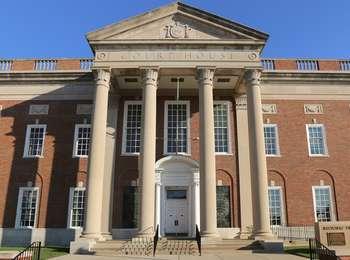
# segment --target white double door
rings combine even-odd
[[[170,189],[166,189],[165,213],[165,234],[174,235],[188,235],[188,222],[189,218],[188,213],[188,202],[187,189],[183,189],[179,188],[175,189],[174,188]]]

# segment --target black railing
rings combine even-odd
[[[338,260],[341,259],[337,257],[335,253],[335,251],[329,249],[316,239],[309,239],[309,248],[310,260],[316,260],[314,259],[325,260]]]
[[[26,248],[21,252],[14,257],[13,260],[38,260],[40,259],[41,247],[41,243],[40,241],[38,242],[34,242]]]
[[[155,256],[157,245],[159,238],[159,225],[157,225],[156,231],[154,236],[153,243],[153,256]]]
[[[197,224],[196,227],[196,239],[198,247],[199,254],[201,257],[201,237],[200,232]]]

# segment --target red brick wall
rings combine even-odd
[[[72,159],[72,149],[75,123],[82,123],[85,116],[75,115],[76,104],[85,102],[67,101],[48,102],[42,101],[0,101],[3,108],[0,120],[0,186],[0,227],[14,227],[19,187],[25,186],[29,180],[41,188],[40,207],[38,227],[66,227],[69,187],[76,186],[77,182],[86,180],[87,159]],[[313,224],[314,217],[311,185],[319,185],[321,180],[327,185],[331,184],[336,202],[335,211],[339,220],[350,220],[350,205],[348,201],[350,194],[350,179],[348,175],[350,152],[350,123],[347,119],[350,115],[349,105],[348,101],[287,101],[265,100],[264,103],[277,103],[278,114],[272,115],[264,115],[264,119],[278,124],[281,157],[267,157],[269,180],[282,187],[284,192],[287,223],[291,225],[298,224]],[[124,100],[132,100],[136,96],[141,97],[141,93],[128,97],[121,97],[118,122],[115,190],[114,196],[113,227],[119,227],[121,223],[122,210],[122,187],[127,186],[138,177],[138,157],[120,156],[121,152],[122,131]],[[222,180],[224,185],[231,185],[232,200],[232,226],[240,226],[239,200],[236,141],[235,112],[232,98],[224,96],[220,99],[232,101],[232,109],[230,113],[232,148],[232,155],[216,155],[217,180]],[[34,123],[37,118],[39,122],[47,124],[47,132],[44,149],[44,159],[23,158],[23,154],[26,125]],[[308,153],[305,124],[312,123],[312,118],[325,125],[329,156],[321,158],[309,157]],[[191,159],[199,160],[199,127],[198,97],[189,95],[182,99],[191,101]],[[163,157],[163,135],[164,101],[173,99],[173,96],[159,96],[158,100],[157,115],[157,160]],[[50,104],[49,115],[28,115],[29,104],[35,103]],[[324,107],[324,115],[305,115],[303,109],[304,103],[322,103]]]
[[[330,185],[334,193],[333,199],[336,200],[335,212],[339,220],[350,220],[350,204],[347,202],[350,195],[350,180],[348,171],[349,167],[350,149],[350,136],[349,132],[350,126],[350,121],[346,119],[350,116],[349,103],[345,101],[287,101],[265,100],[264,103],[273,103],[277,104],[278,113],[274,115],[264,115],[264,120],[269,119],[270,123],[274,123],[278,124],[279,141],[281,153],[281,157],[267,157],[267,163],[269,174],[269,181],[273,180],[284,188],[287,212],[287,222],[289,225],[302,224],[311,224],[315,221],[313,208],[312,185],[320,185],[320,181],[323,180],[325,185]],[[313,119],[325,126],[329,157],[309,157],[308,152],[306,130],[305,124],[312,123]],[[324,114],[310,115],[305,115],[303,109],[304,103],[322,103],[324,108]]]
[[[82,123],[84,116],[79,116],[75,114],[77,102],[73,101],[46,102],[32,101],[1,101],[2,108],[0,123],[0,226],[5,227],[14,227],[19,187],[27,186],[27,182],[30,181],[36,186],[40,186],[40,209],[38,217],[38,227],[66,227],[69,191],[69,187],[74,187],[80,181],[85,182],[86,176],[86,168],[87,160],[72,158],[72,152],[75,123]],[[23,158],[26,128],[27,124],[34,124],[37,118],[40,124],[47,124],[47,133],[45,137],[43,158]],[[49,115],[28,115],[29,105],[38,103],[50,104]],[[79,103],[85,103],[80,100]]]

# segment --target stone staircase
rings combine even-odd
[[[244,253],[250,254],[254,251],[264,250],[262,246],[258,241],[252,240],[228,239],[219,239],[221,240],[207,241],[202,241],[202,249],[201,251],[202,255],[215,254],[215,255],[226,254],[232,255],[233,254],[246,254]]]
[[[138,239],[126,240],[114,240],[99,242],[98,241],[94,248],[94,255],[101,256],[153,256],[153,239],[144,239],[136,238]],[[251,240],[227,239],[220,239],[212,241],[202,241],[202,255],[220,255],[224,254],[228,255],[237,254],[250,254],[254,250],[263,250],[262,246],[257,241]],[[157,255],[190,255],[192,256],[199,255],[199,252],[196,240],[184,239],[160,238],[158,242],[155,254]]]
[[[199,255],[199,252],[198,248],[197,243],[195,240],[183,239],[175,239],[161,238],[158,242],[156,251],[156,255]]]

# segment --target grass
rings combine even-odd
[[[284,246],[284,251],[289,254],[295,255],[307,258],[309,258],[309,247],[307,246],[286,246],[285,248]]]
[[[41,253],[40,258],[41,260],[45,260],[51,258],[61,256],[69,253],[69,249],[68,248],[50,247],[45,247],[41,248]],[[20,251],[24,249],[23,247],[0,247],[0,251]]]

